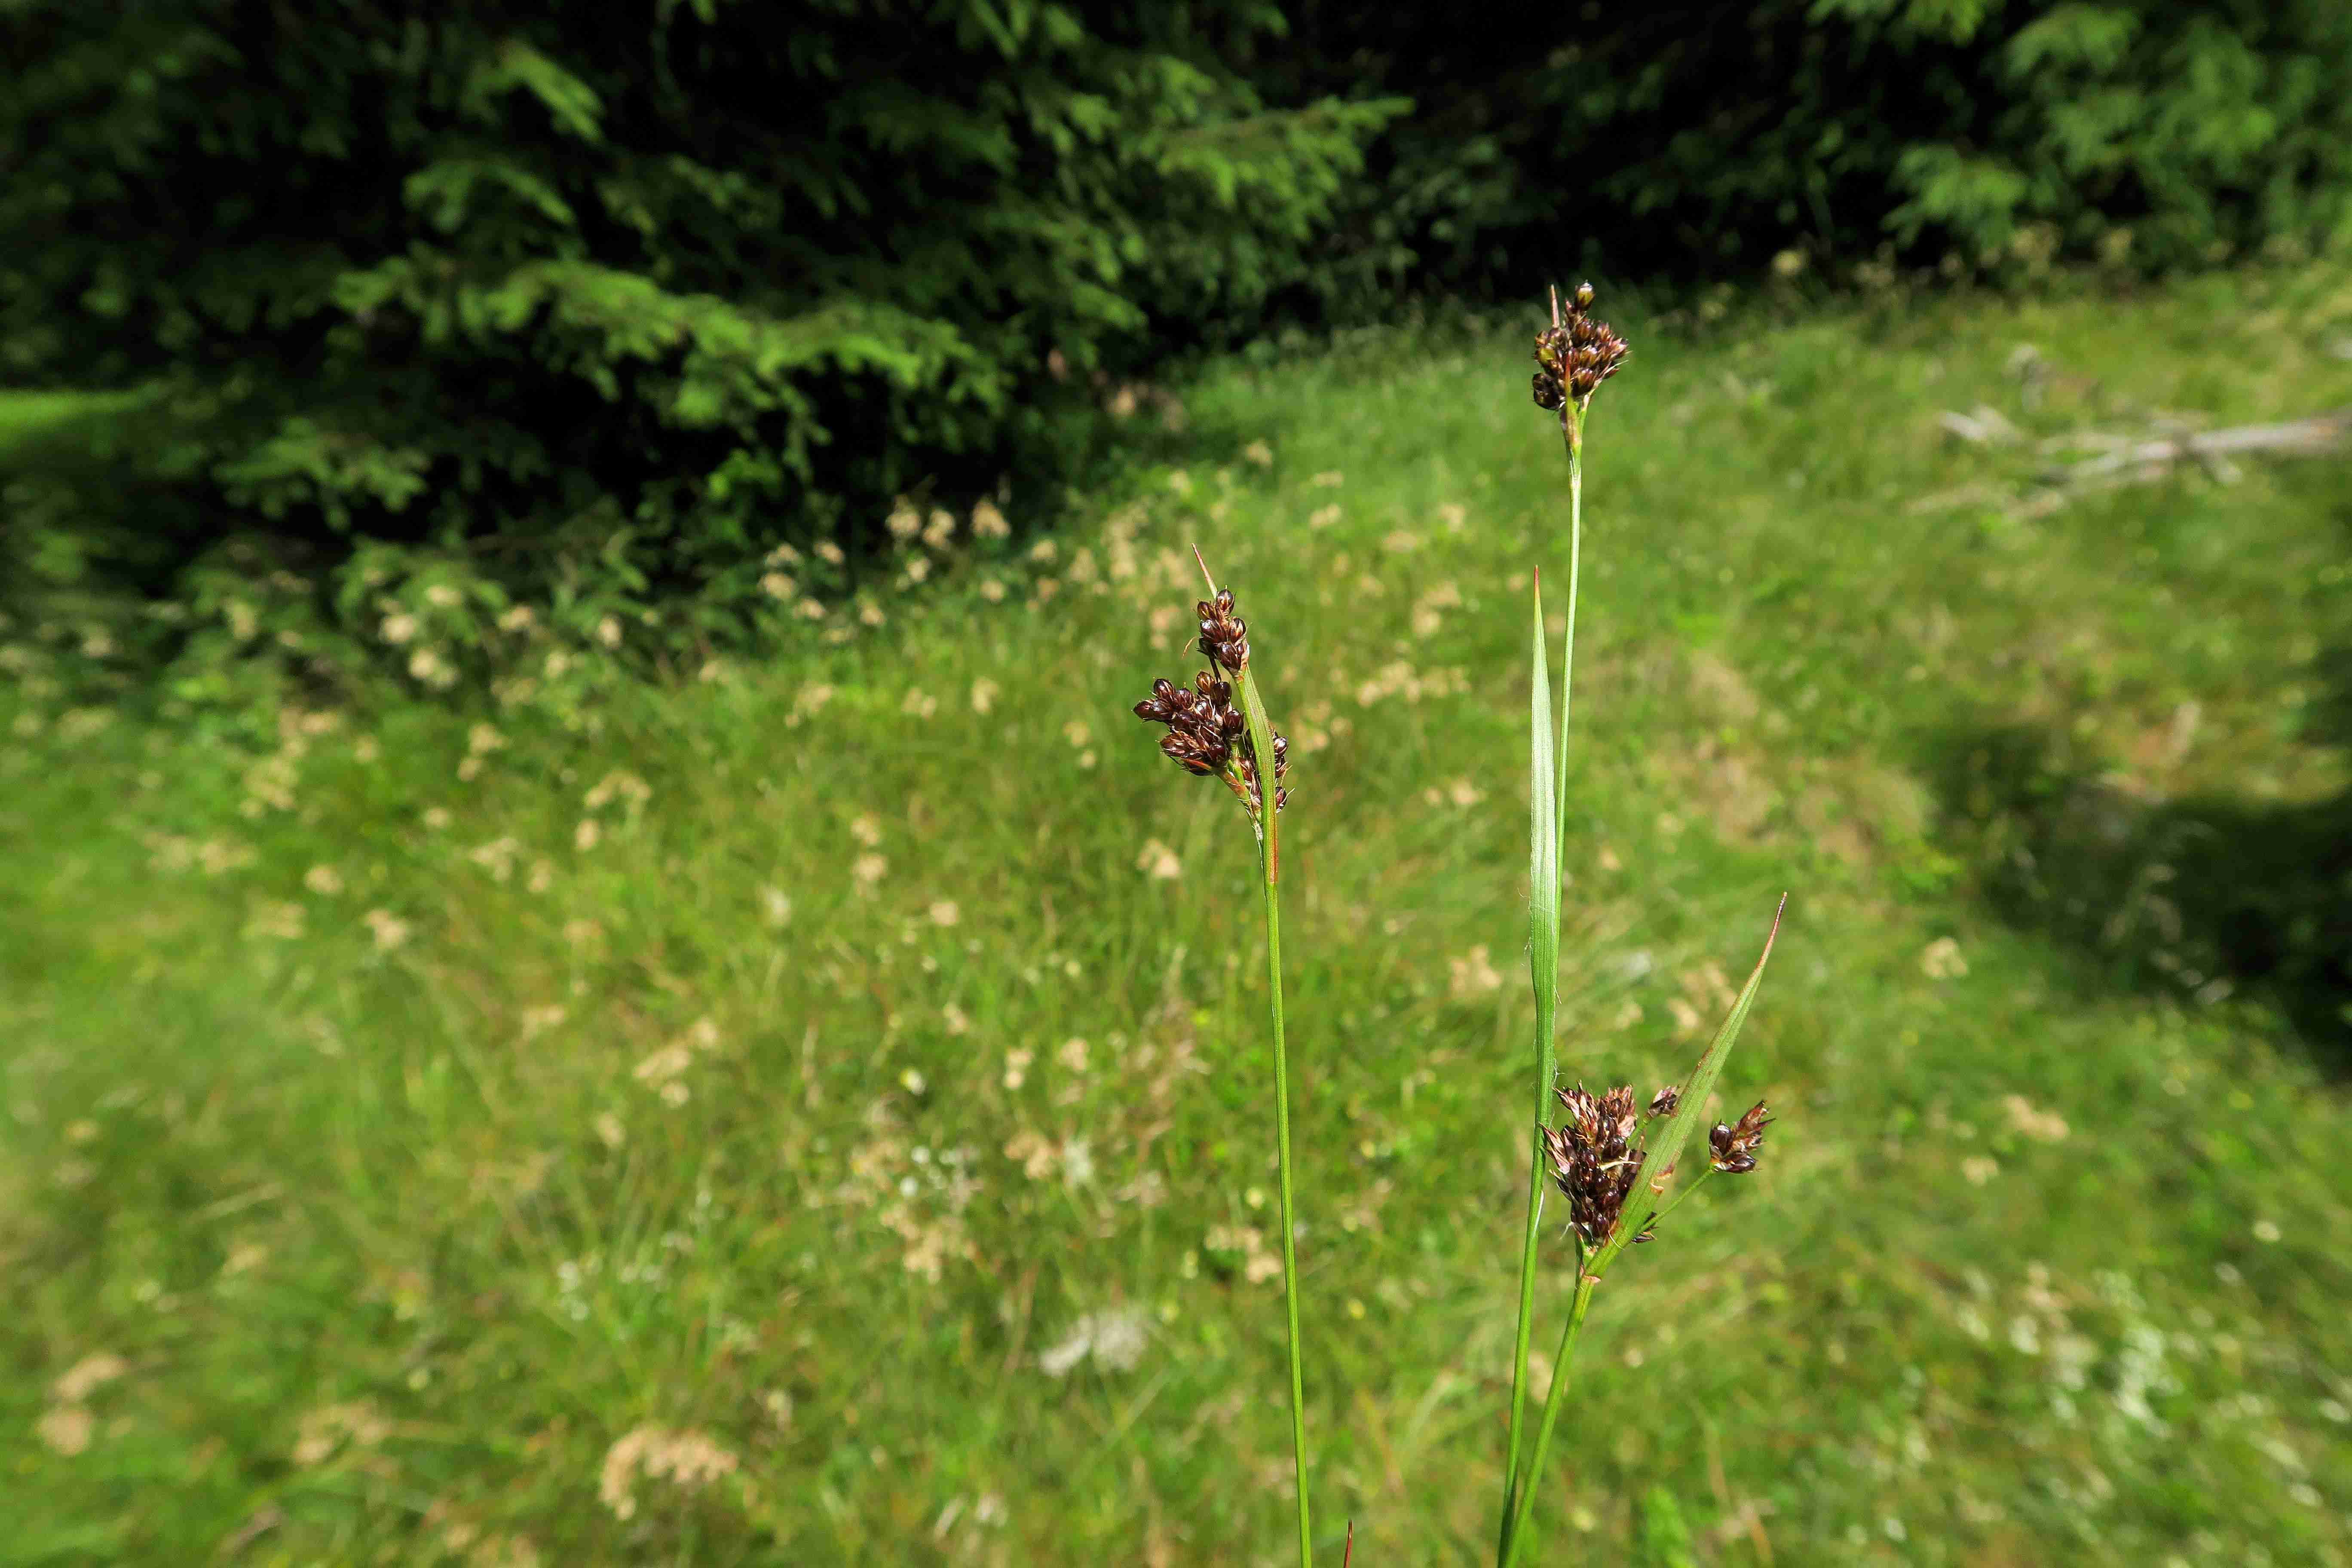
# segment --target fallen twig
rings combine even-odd
[[[2122,443],[2103,456],[2078,463],[2049,467],[2035,477],[2042,483],[2073,486],[2103,479],[2122,470],[2153,467],[2158,471],[2182,458],[2208,464],[2224,462],[2229,454],[2263,451],[2291,455],[2322,455],[2342,447],[2352,435],[2352,408],[2287,422],[2234,427],[2200,434],[2183,432]]]
[[[2352,445],[2352,407],[2290,421],[2238,426],[2199,434],[2172,419],[2160,420],[2155,432],[2136,437],[2092,431],[2072,432],[2036,442],[2035,452],[2044,457],[2087,450],[2098,454],[2079,462],[2047,464],[2031,477],[2032,493],[2013,493],[1993,481],[1979,481],[1913,500],[1905,510],[1914,515],[1976,506],[1996,506],[2014,516],[2042,516],[2062,507],[2078,492],[2159,479],[2183,460],[2195,462],[2218,483],[2233,484],[2242,476],[2231,455],[2255,453],[2302,456],[2326,455]],[[1947,410],[1938,416],[1938,424],[1952,436],[1977,445],[2009,445],[2023,439],[2013,425],[1981,404],[1967,415]]]

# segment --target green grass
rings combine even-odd
[[[673,691],[623,694],[578,733],[530,705],[487,716],[506,742],[461,779],[473,716],[411,707],[289,737],[270,764],[177,731],[0,702],[0,1189],[2,1563],[1276,1563],[1290,1528],[1279,1280],[1249,1262],[1275,1243],[1255,852],[1230,798],[1171,769],[1127,710],[1157,673],[1183,677],[1196,540],[1242,597],[1269,709],[1296,746],[1282,879],[1318,1535],[1370,1566],[1481,1563],[1493,1547],[1525,1178],[1530,1002],[1524,978],[1528,569],[1565,567],[1559,443],[1527,395],[1530,310],[1480,338],[1379,336],[1266,371],[1211,367],[1165,449],[1042,563],[971,566],[905,596],[858,638]],[[2254,463],[2233,488],[2183,477],[2030,521],[1904,506],[2002,465],[1939,437],[1933,413],[1987,400],[2048,431],[2158,406],[2233,422],[2352,403],[2310,321],[2348,301],[2229,278],[2120,301],[1837,310],[1713,334],[1609,308],[1636,356],[1595,404],[1569,793],[1559,1050],[1565,1075],[1651,1088],[1687,1065],[1790,889],[1775,961],[1722,1088],[1778,1114],[1759,1172],[1684,1209],[1600,1293],[1535,1514],[1546,1561],[1619,1559],[1675,1531],[1628,1493],[1657,1478],[1708,1563],[2343,1563],[2352,1544],[2352,1198],[2341,1047],[2269,988],[2155,990],[2053,924],[2000,918],[1991,819],[1955,784],[1995,733],[2043,733],[2142,795],[2294,811],[2345,788],[2345,756],[2317,727],[2322,656],[2352,642],[2344,567],[2352,481],[2344,462]],[[1135,1311],[1150,1332],[1133,1365],[1040,1366],[1085,1317]],[[2074,377],[2029,414],[2001,366],[2021,341]],[[648,1445],[738,1468],[698,1490],[629,1470]],[[1554,1240],[1535,1343],[1553,1343],[1570,1253]]]

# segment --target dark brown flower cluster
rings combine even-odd
[[[1716,1123],[1709,1134],[1714,1170],[1730,1174],[1745,1174],[1756,1167],[1755,1152],[1771,1119],[1766,1114],[1766,1103],[1759,1101],[1747,1111],[1735,1124]]]
[[[1234,688],[1218,671],[1241,676],[1248,658],[1245,623],[1234,615],[1231,590],[1221,590],[1213,600],[1198,603],[1202,646],[1213,668],[1198,672],[1190,689],[1163,678],[1155,681],[1150,697],[1134,705],[1137,717],[1169,727],[1160,744],[1164,753],[1192,773],[1222,778],[1244,805],[1255,823],[1262,819],[1263,803],[1258,762],[1243,711],[1234,705]],[[1270,733],[1277,815],[1286,805],[1287,739],[1277,731]]]
[[[1560,1126],[1542,1130],[1557,1185],[1570,1202],[1570,1225],[1591,1251],[1603,1246],[1617,1230],[1648,1155],[1631,1086],[1618,1086],[1595,1098],[1580,1085],[1575,1089],[1555,1091],[1567,1114]],[[1760,1101],[1732,1125],[1717,1124],[1710,1132],[1712,1169],[1727,1174],[1744,1174],[1756,1168],[1755,1155],[1769,1121]],[[1654,1123],[1671,1117],[1681,1102],[1680,1089],[1671,1085],[1660,1089],[1648,1104],[1645,1116]],[[1653,1239],[1652,1215],[1633,1240],[1637,1244]]]
[[[1630,1086],[1613,1088],[1596,1099],[1579,1085],[1574,1090],[1555,1090],[1567,1114],[1560,1126],[1542,1130],[1557,1184],[1570,1201],[1570,1224],[1589,1250],[1602,1247],[1618,1227],[1627,1199],[1637,1181],[1645,1152],[1638,1141],[1634,1094]],[[1651,1239],[1646,1225],[1635,1241]]]
[[[1587,313],[1595,293],[1588,281],[1577,286],[1564,312],[1556,288],[1552,294],[1552,324],[1537,334],[1536,357],[1539,366],[1532,380],[1533,401],[1548,411],[1560,411],[1571,400],[1580,412],[1603,381],[1615,374],[1630,349],[1610,326]]]
[[[1197,602],[1196,608],[1200,628],[1199,646],[1215,665],[1238,677],[1244,670],[1249,656],[1245,622],[1234,615],[1234,600],[1230,589],[1219,590],[1213,600]]]
[[[1160,742],[1164,753],[1195,775],[1213,776],[1227,771],[1234,745],[1245,741],[1245,721],[1242,712],[1231,705],[1232,686],[1205,669],[1196,676],[1193,689],[1181,689],[1164,678],[1155,681],[1151,697],[1135,705],[1138,717],[1167,725],[1170,731]]]

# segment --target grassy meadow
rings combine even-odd
[[[1223,790],[1170,767],[1129,709],[1158,675],[1190,679],[1194,542],[1238,595],[1270,710],[1294,748],[1282,882],[1318,1556],[1381,1568],[1491,1561],[1524,1191],[1532,1014],[1526,967],[1528,586],[1566,580],[1566,461],[1528,389],[1534,307],[1521,320],[1361,333],[1318,353],[1213,364],[1181,387],[1182,430],[1139,418],[1131,460],[1051,537],[967,552],[769,662],[601,697],[581,722],[536,700],[280,714],[275,750],[240,749],[202,728],[0,693],[0,1563],[1279,1563],[1291,1528],[1261,931],[1250,832]],[[2326,352],[2352,295],[2311,276],[2242,274],[2122,298],[1744,305],[1717,322],[1601,298],[1634,354],[1593,405],[1570,756],[1559,1055],[1568,1079],[1652,1089],[1688,1065],[1790,892],[1788,921],[1722,1094],[1777,1113],[1759,1171],[1685,1208],[1601,1291],[1537,1516],[1547,1563],[2344,1565],[2352,1551],[2352,1190],[2341,1002],[2197,967],[2168,946],[2221,897],[2147,850],[2117,876],[2006,898],[2029,841],[2045,878],[2136,853],[2132,811],[2224,801],[2256,841],[2201,864],[2248,867],[2352,784],[2323,676],[2352,637],[2352,466],[2252,457],[2229,485],[2194,470],[2042,511],[1998,504],[2040,459],[1951,440],[1936,415],[1990,404],[2031,435],[2284,418],[2352,404],[2352,364]],[[1572,1262],[1550,1247],[1535,1343],[1552,1345]],[[1678,1500],[1688,1546],[1628,1493],[1652,1466]]]

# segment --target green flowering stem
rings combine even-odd
[[[1541,1475],[1549,1441],[1569,1385],[1573,1351],[1599,1279],[1582,1269],[1585,1255],[1580,1244],[1578,1285],[1553,1364],[1550,1384],[1538,1429],[1532,1459],[1509,1531],[1500,1568],[1514,1568],[1530,1533],[1528,1528],[1535,1494],[1535,1480]]]
[[[1278,890],[1271,832],[1262,855],[1271,1015],[1273,1028],[1275,1075],[1274,1089],[1291,1416],[1301,1568],[1311,1563],[1311,1539],[1304,1413],[1292,1167],[1289,1128],[1287,1076],[1279,951]],[[1271,795],[1270,780],[1264,787]]]
[[[1300,1567],[1311,1568],[1311,1524],[1304,1418],[1303,1373],[1295,1240],[1296,1226],[1279,932],[1277,826],[1280,796],[1272,730],[1252,670],[1245,665],[1234,675],[1234,694],[1242,710],[1257,767],[1260,803],[1257,824],[1263,877],[1269,994],[1274,1051],[1274,1093],[1291,1418]],[[1217,586],[1196,549],[1195,554],[1214,598]]]
[[[1550,711],[1539,569],[1535,574],[1531,731],[1530,963],[1536,998],[1537,1103],[1526,1226],[1524,1230],[1507,1447],[1506,1483],[1497,1552],[1498,1562],[1508,1560],[1526,1500],[1520,1468],[1526,1398],[1526,1369],[1532,1334],[1535,1288],[1545,1186],[1543,1130],[1549,1123],[1557,1069],[1556,1025],[1560,889],[1559,849],[1565,834],[1567,792],[1562,784],[1567,761],[1576,613],[1580,574],[1581,411],[1572,403],[1562,408],[1562,430],[1570,461],[1570,563],[1559,714],[1555,742]]]
[[[1572,404],[1563,410],[1563,436],[1569,455],[1571,525],[1570,563],[1560,694],[1560,715],[1556,769],[1556,845],[1564,842],[1567,796],[1564,781],[1567,761],[1570,715],[1572,700],[1572,673],[1580,563],[1580,503],[1582,468],[1582,426],[1584,412]]]

